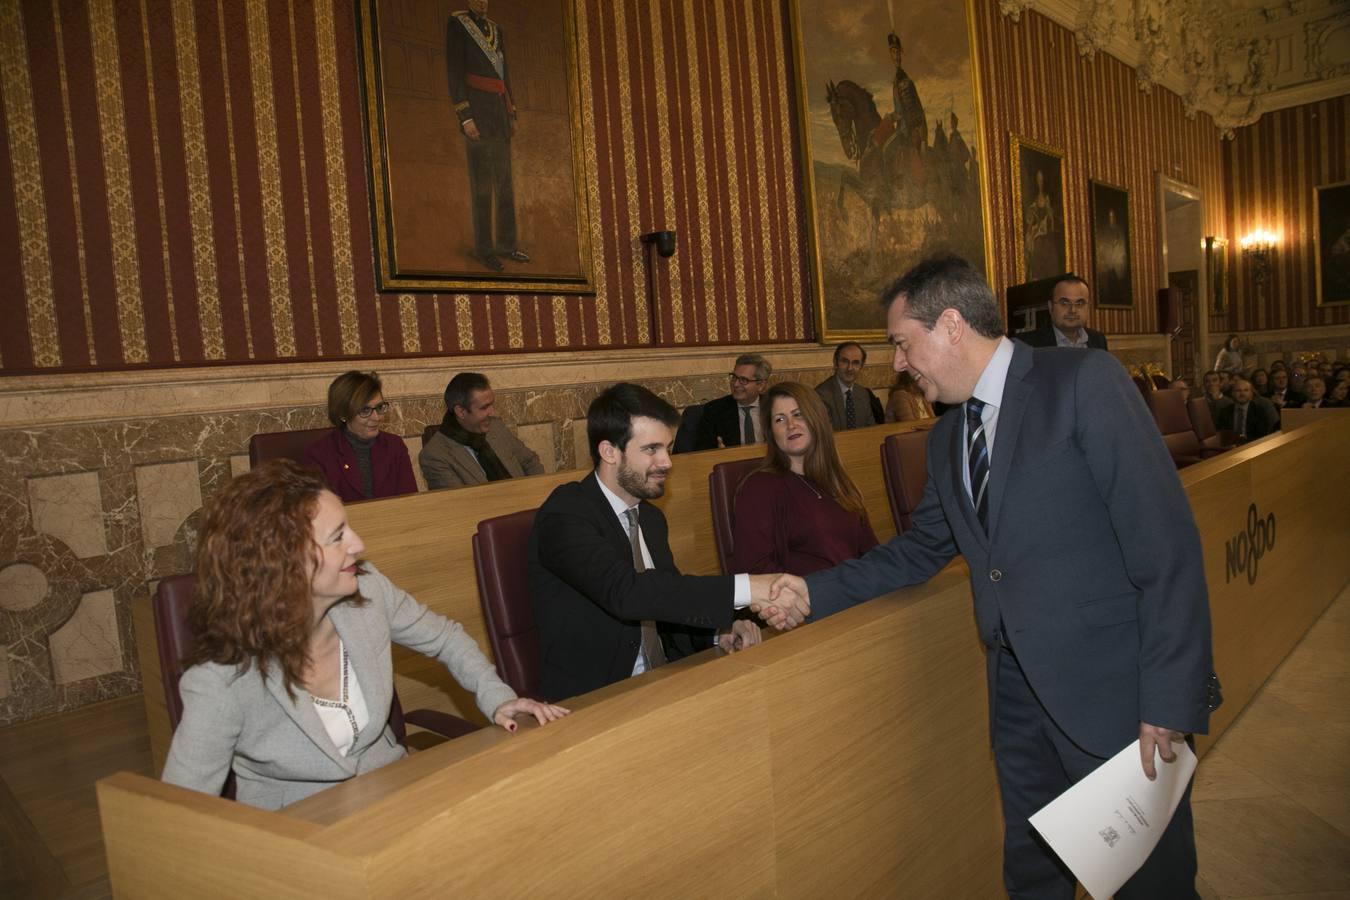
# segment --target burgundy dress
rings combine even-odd
[[[364,494],[364,487],[355,453],[339,426],[310,444],[305,451],[305,462],[320,469],[331,490],[344,502],[393,496],[417,492],[417,487],[406,445],[400,437],[383,431],[378,433],[371,448],[372,495],[368,499]]]
[[[804,576],[860,556],[879,542],[865,518],[846,510],[807,479],[792,473],[754,472],[742,483],[734,504],[733,571],[756,574],[784,572]]]

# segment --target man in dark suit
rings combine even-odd
[[[926,581],[960,552],[969,566],[979,636],[986,646],[992,735],[1005,819],[1005,883],[1011,897],[1073,898],[1075,878],[1034,835],[1028,817],[1137,738],[1144,774],[1155,777],[1155,749],[1165,762],[1175,761],[1173,742],[1205,729],[1218,692],[1211,674],[1210,622],[1200,543],[1191,510],[1165,446],[1139,393],[1117,361],[1104,352],[1051,349],[1036,351],[1005,338],[998,307],[984,277],[962,259],[927,259],[884,292],[896,371],[911,371],[929,401],[961,404],[942,417],[928,440],[928,481],[911,530],[860,558],[804,579],[784,575],[774,585],[773,596],[807,603],[819,617],[898,588]],[[1188,792],[1145,865],[1115,897],[1193,897],[1196,866]]]
[[[606,390],[591,404],[586,421],[594,471],[583,480],[558,486],[539,510],[529,541],[528,570],[542,663],[540,690],[545,697],[562,698],[580,695],[714,645],[730,650],[758,641],[761,633],[753,622],[736,614],[754,599],[765,599],[772,575],[696,576],[680,575],[669,547],[667,523],[661,511],[646,501],[660,497],[671,466],[670,449],[679,415],[668,403],[638,385],[620,383]]]
[[[447,60],[450,97],[465,139],[474,236],[474,256],[489,270],[500,273],[504,268],[501,258],[525,264],[531,258],[518,246],[511,162],[511,144],[516,117],[505,58],[504,36],[498,25],[487,17],[488,0],[468,0],[468,9],[452,13],[447,24]]]
[[[704,407],[695,444],[695,450],[701,450],[761,443],[765,440],[759,413],[759,398],[767,386],[767,380],[772,370],[770,363],[760,354],[752,353],[739,356],[729,377],[731,393],[707,403]]]
[[[835,374],[816,386],[816,391],[826,405],[833,429],[837,431],[869,426],[882,423],[884,419],[884,412],[880,401],[870,389],[856,382],[867,357],[865,349],[857,342],[843,342],[835,348],[833,360]]]
[[[1259,401],[1252,385],[1247,379],[1240,377],[1233,380],[1233,401],[1221,410],[1215,422],[1216,428],[1223,431],[1231,431],[1238,435],[1239,442],[1245,442],[1266,436],[1278,428],[1278,420],[1273,407]]]
[[[1105,334],[1086,327],[1091,304],[1088,284],[1083,278],[1069,272],[1051,286],[1049,303],[1050,325],[1028,332],[1020,333],[1014,336],[1033,347],[1064,347],[1108,350]]]

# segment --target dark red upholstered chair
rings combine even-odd
[[[1216,427],[1206,398],[1194,398],[1187,401],[1187,410],[1194,431],[1200,443],[1200,454],[1202,458],[1208,458],[1223,452],[1236,446],[1235,436],[1230,432],[1220,433]]]
[[[731,575],[734,546],[734,505],[736,492],[743,480],[753,471],[763,465],[763,456],[757,456],[752,458],[720,463],[714,466],[709,475],[709,489],[715,546],[722,572]]]
[[[518,695],[539,699],[540,647],[530,597],[527,566],[528,544],[537,509],[529,509],[481,521],[472,539],[473,554],[481,604],[498,674]]]
[[[680,423],[678,427],[672,453],[690,452],[694,450],[700,424],[704,409],[704,405],[696,404],[687,407],[682,411]]]
[[[1177,468],[1199,462],[1201,458],[1201,445],[1192,425],[1185,400],[1180,390],[1168,388],[1149,392],[1144,395],[1145,401],[1156,423]]]
[[[903,534],[913,527],[912,515],[921,499],[927,479],[926,464],[926,448],[929,431],[907,431],[890,435],[883,441],[880,449],[883,473],[892,514],[897,532]]]
[[[151,601],[166,709],[171,731],[175,729],[182,718],[183,706],[178,687],[184,669],[182,659],[191,646],[191,633],[188,622],[188,613],[195,591],[195,574],[169,576],[160,582]],[[406,722],[449,738],[455,738],[478,730],[479,726],[452,715],[432,710],[416,710],[405,715],[395,689],[392,699],[389,723],[398,741],[407,746]],[[221,796],[234,799],[235,779],[232,771],[227,778]]]
[[[270,459],[284,458],[303,463],[305,449],[312,443],[331,430],[331,426],[322,428],[269,433],[254,434],[249,441],[249,458],[251,467],[256,467],[260,462]]]

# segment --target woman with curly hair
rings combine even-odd
[[[388,724],[393,688],[391,640],[439,660],[475,699],[484,716],[510,732],[516,730],[515,715],[531,714],[542,724],[566,715],[566,709],[515,696],[460,625],[424,608],[369,564],[358,562],[365,545],[347,522],[343,505],[315,471],[285,459],[268,462],[234,480],[207,509],[199,538],[196,588],[188,619],[194,640],[179,687],[184,709],[170,748],[162,780],[216,795],[233,769],[239,802],[274,810],[405,756]]]
[[[748,476],[740,486],[735,500],[733,544],[734,572],[808,574],[860,556],[878,543],[867,517],[861,494],[842,466],[836,451],[827,409],[815,390],[794,382],[782,382],[768,389],[760,405],[767,450],[763,466]]]

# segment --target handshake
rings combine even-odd
[[[810,613],[809,593],[805,581],[797,576],[786,574],[750,575],[751,591],[751,610],[763,620],[765,624],[781,631],[791,629],[802,623]]]

